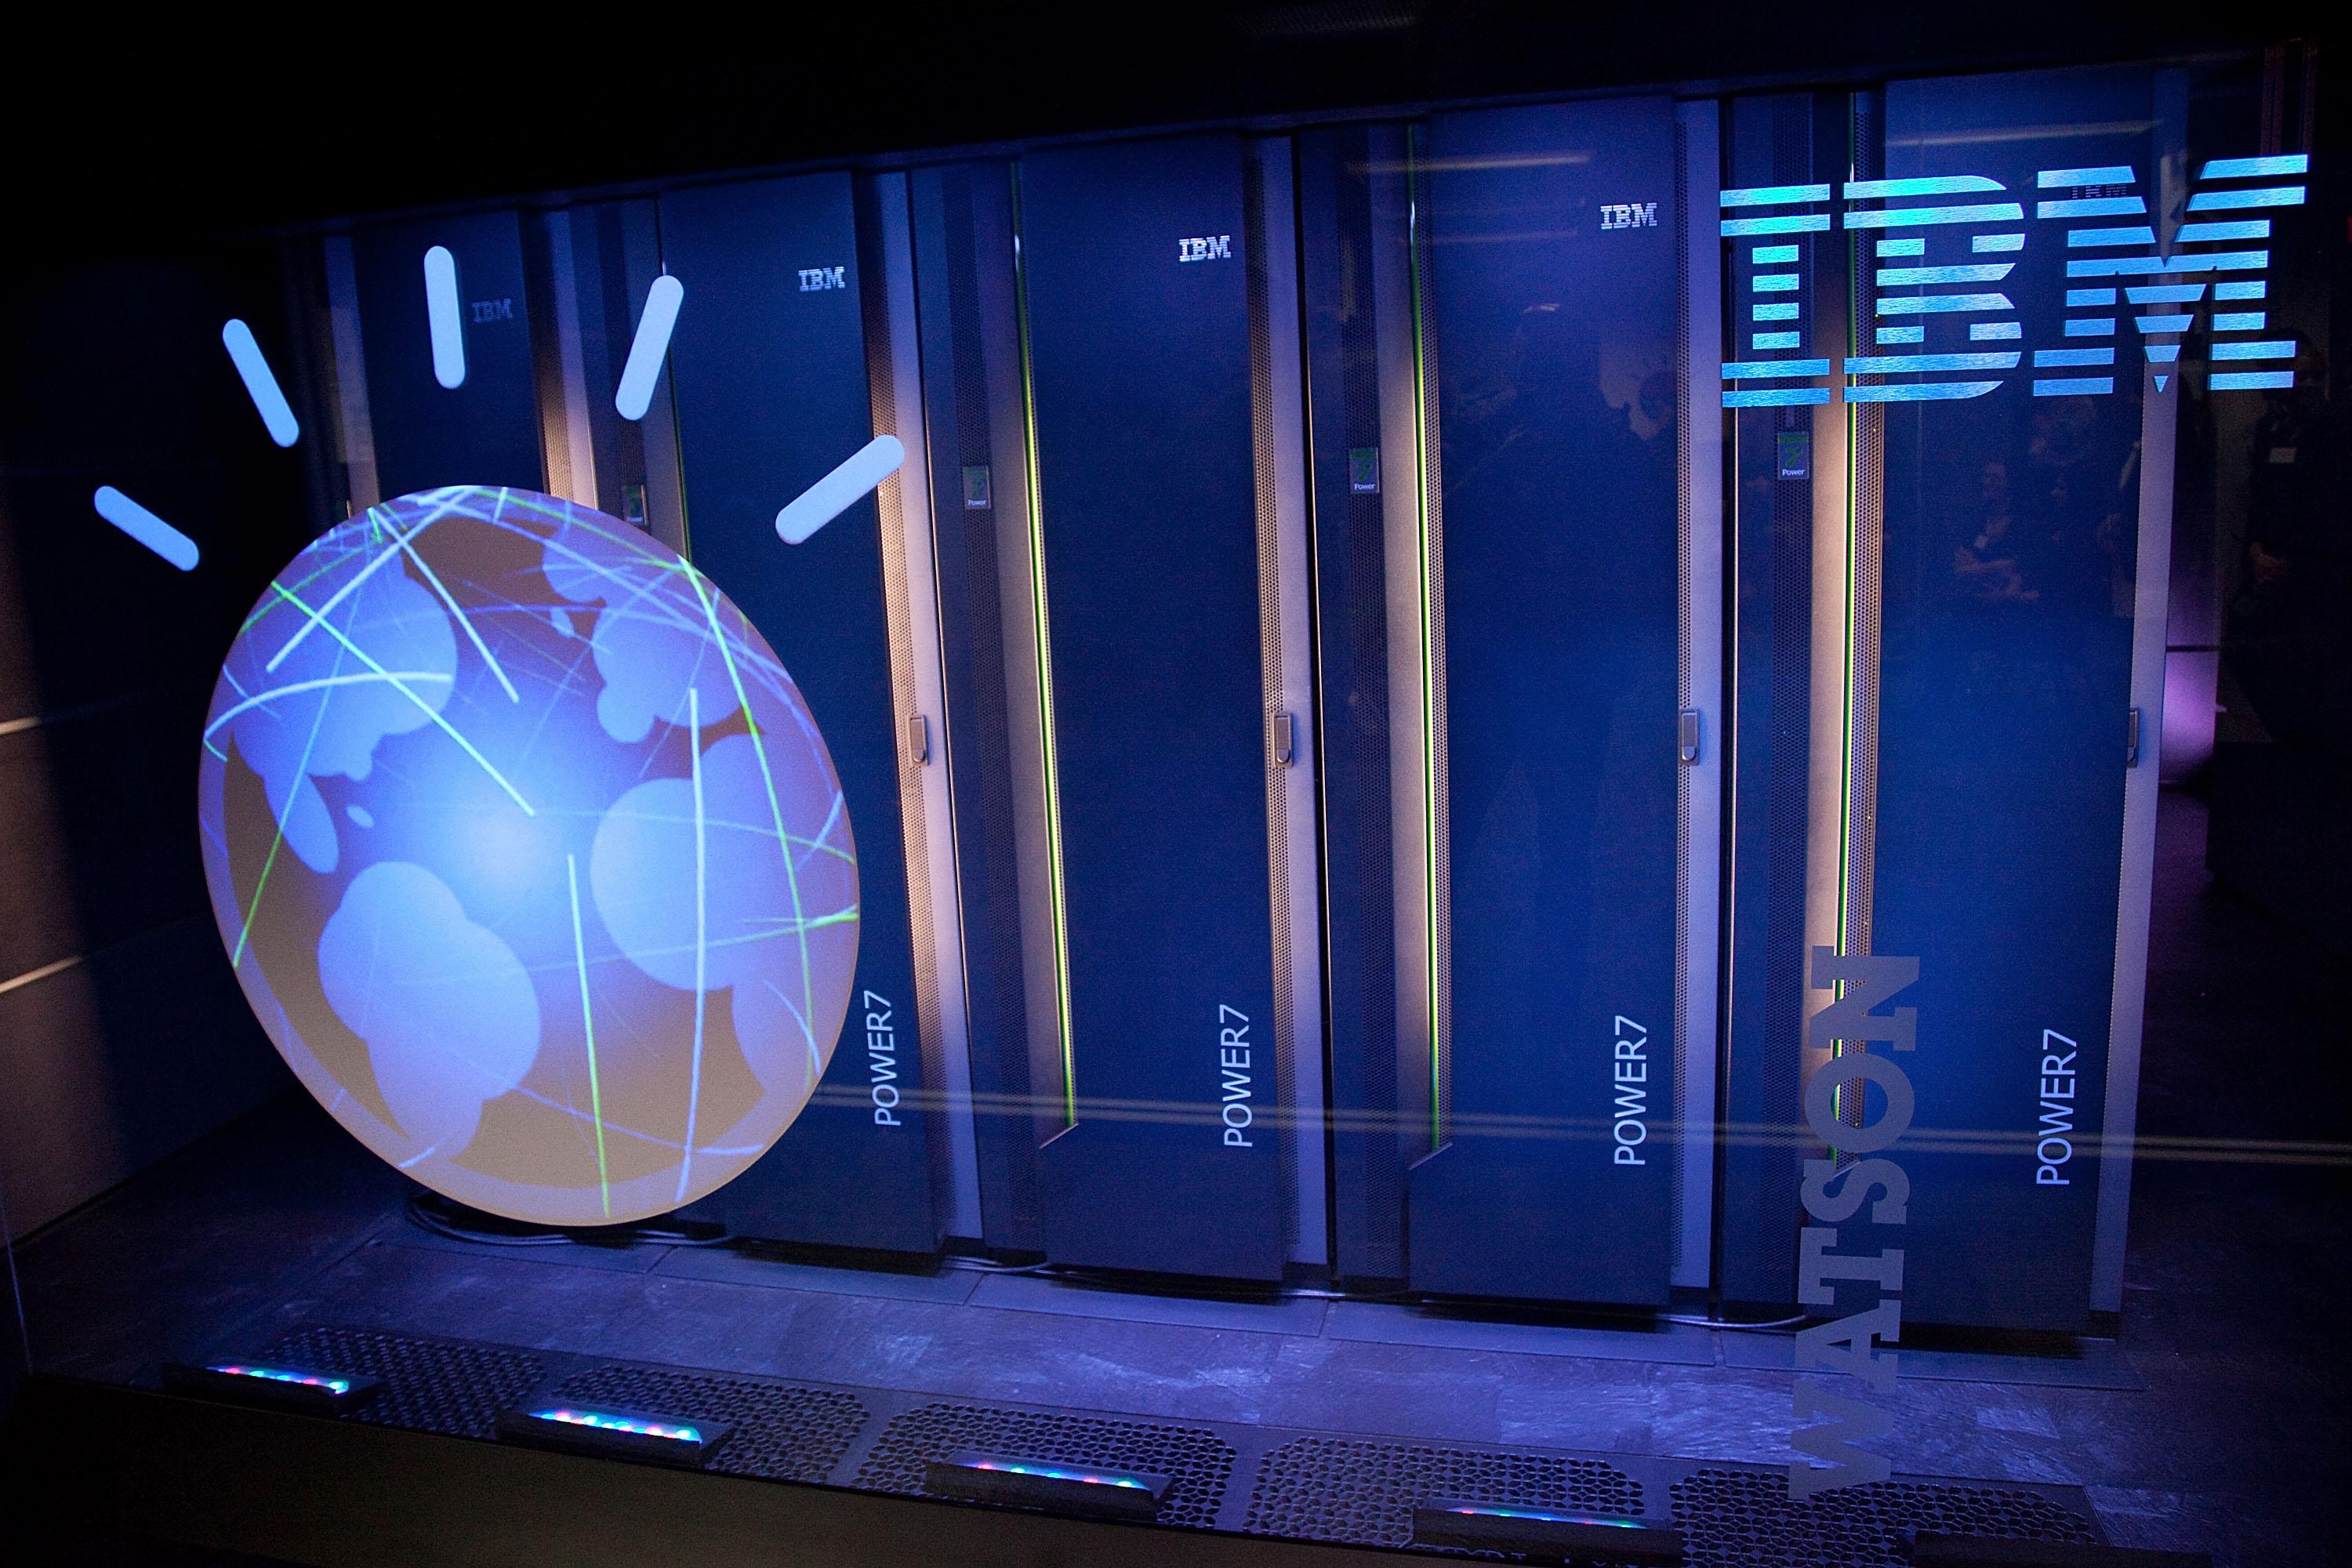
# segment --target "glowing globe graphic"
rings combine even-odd
[[[852,830],[828,752],[800,693],[761,635],[704,575],[633,527],[589,509],[520,489],[459,487],[399,498],[334,528],[286,566],[243,624],[222,668],[205,725],[199,786],[203,850],[212,908],[244,993],[279,1051],[318,1101],[371,1150],[435,1190],[483,1210],[541,1224],[596,1224],[644,1218],[709,1194],[747,1168],[789,1127],[820,1079],[847,1011],[857,943],[858,885]]]

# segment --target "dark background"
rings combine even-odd
[[[1195,3],[1074,6],[814,5],[753,19],[657,8],[533,23],[339,17],[289,41],[277,29],[225,30],[216,13],[149,28],[109,16],[102,27],[12,37],[0,126],[9,154],[10,258],[183,244],[200,235],[336,216],[615,184],[700,171],[871,156],[956,144],[1514,94],[1842,79],[1890,69],[1987,68],[2196,52],[2342,31],[2334,5],[2305,0],[2180,5],[1973,0],[1959,4],[1540,4],[1514,0],[1323,0],[1275,4]]]

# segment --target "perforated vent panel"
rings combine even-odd
[[[867,1416],[865,1405],[849,1394],[707,1375],[623,1366],[606,1366],[572,1376],[555,1391],[563,1398],[691,1419],[729,1423],[733,1430],[709,1466],[712,1469],[737,1474],[813,1482],[824,1482],[847,1451]]]
[[[1433,1498],[1632,1515],[1642,1510],[1642,1488],[1623,1472],[1604,1462],[1559,1457],[1304,1436],[1272,1451],[1260,1468],[1244,1527],[1251,1531],[1295,1538],[1392,1546],[1411,1544],[1414,1506]]]
[[[1234,1461],[1234,1450],[1208,1429],[1192,1426],[942,1403],[927,1405],[895,1417],[858,1472],[857,1487],[902,1493],[920,1492],[924,1462],[969,1448],[1013,1458],[1167,1475],[1172,1483],[1158,1519],[1163,1524],[1205,1528],[1213,1525]]]
[[[1686,1561],[1694,1568],[1781,1568],[1795,1562],[1827,1568],[1901,1568],[1906,1561],[1900,1549],[1903,1531],[1924,1531],[2093,1544],[2099,1539],[2084,1518],[2036,1493],[2015,1489],[1930,1483],[1885,1482],[1824,1491],[1801,1502],[1791,1502],[1782,1474],[1705,1468],[1673,1486],[1674,1520],[1686,1534]]]
[[[498,1411],[519,1401],[542,1380],[542,1364],[535,1356],[484,1346],[421,1340],[365,1329],[315,1327],[284,1335],[265,1352],[272,1359],[331,1371],[357,1373],[383,1380],[383,1393],[354,1414],[354,1419],[406,1429],[481,1438],[493,1436]]]

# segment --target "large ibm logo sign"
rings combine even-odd
[[[2210,160],[2203,166],[2168,252],[2162,252],[2135,171],[2125,164],[2043,170],[2037,173],[2033,218],[2064,225],[2064,315],[2028,327],[2004,288],[2019,268],[2032,265],[2022,195],[1981,174],[1844,182],[1840,226],[1874,233],[1867,285],[1858,288],[1856,335],[1873,349],[1843,357],[1831,385],[1832,360],[1809,351],[1801,266],[1804,237],[1832,228],[1830,184],[1755,187],[1723,192],[1722,235],[1748,247],[1749,296],[1738,301],[1749,354],[1723,364],[1725,407],[1948,401],[1989,395],[2027,366],[2034,396],[2107,395],[2144,361],[2159,392],[2179,374],[2185,335],[2201,322],[2209,336],[2212,391],[2291,387],[2293,341],[2264,336],[2271,209],[2304,204],[2305,184],[2267,183],[2307,174],[2307,154]]]

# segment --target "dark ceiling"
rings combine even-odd
[[[2161,5],[2005,0],[1706,4],[1534,5],[1507,0],[1323,0],[1027,8],[824,1],[719,23],[688,8],[633,7],[595,23],[583,6],[560,21],[426,24],[422,14],[320,13],[309,33],[135,25],[110,10],[103,31],[17,36],[0,106],[16,246],[35,233],[47,251],[137,248],[173,237],[730,169],[1155,125],[1304,114],[1475,97],[1670,85],[1792,81],[2197,51],[2310,36],[2336,7],[2272,0],[2171,11]]]

